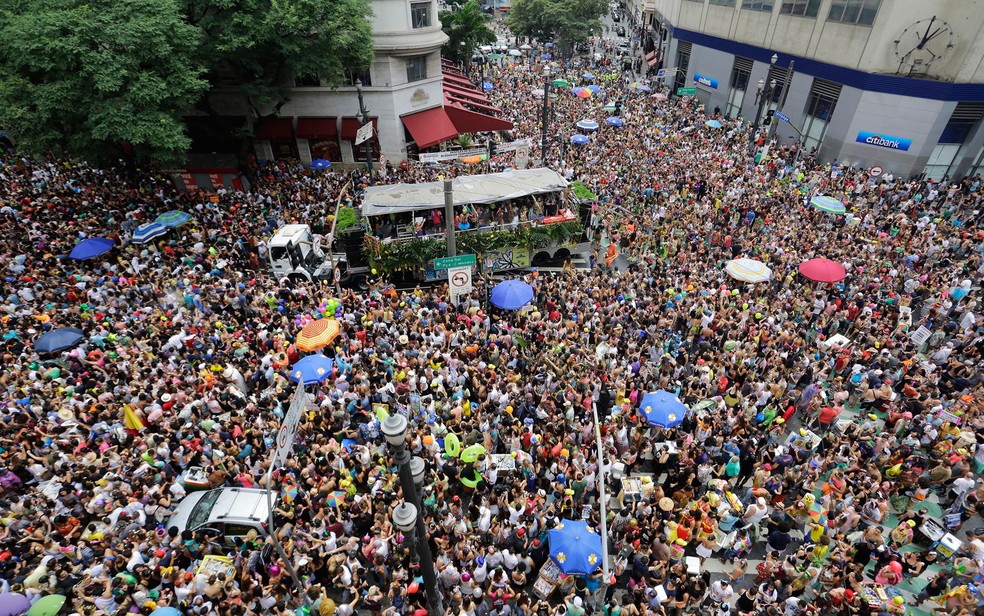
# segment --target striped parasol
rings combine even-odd
[[[772,273],[771,269],[763,263],[754,259],[744,258],[740,258],[729,261],[725,267],[725,271],[732,277],[738,280],[751,283],[762,282],[771,279]]]
[[[192,221],[193,217],[188,213],[176,210],[171,210],[160,215],[156,218],[156,222],[166,227],[178,227]]]
[[[332,342],[339,334],[339,325],[337,320],[333,319],[318,319],[305,326],[298,335],[296,341],[296,345],[299,350],[306,352],[312,352],[323,348]]]
[[[347,492],[340,490],[335,490],[329,495],[325,498],[324,504],[328,506],[336,508],[344,502]]]
[[[142,244],[153,240],[164,235],[168,232],[168,228],[155,221],[138,226],[133,232],[131,240],[133,244]]]
[[[844,204],[839,200],[830,196],[818,195],[813,197],[810,201],[811,205],[822,211],[837,214],[844,214],[846,211]]]

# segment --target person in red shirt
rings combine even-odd
[[[821,408],[818,416],[818,420],[820,428],[825,431],[829,429],[832,423],[836,421],[840,414],[840,412],[837,407],[831,406],[826,406]]]

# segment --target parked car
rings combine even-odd
[[[179,533],[185,530],[202,531],[213,536],[222,535],[225,543],[232,545],[236,538],[245,538],[250,530],[255,530],[260,536],[264,535],[268,517],[268,503],[266,491],[261,489],[230,487],[224,487],[210,490],[190,493],[179,502],[174,513],[167,522],[169,527],[176,527]]]
[[[621,18],[621,16],[619,12],[616,11],[612,13],[612,18],[614,22],[620,22]]]
[[[616,28],[616,32],[618,36],[623,37],[626,35],[626,30],[624,26],[619,26]]]

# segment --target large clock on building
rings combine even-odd
[[[948,23],[937,17],[933,17],[919,20],[906,28],[894,43],[896,57],[899,63],[897,73],[909,74],[926,72],[930,65],[943,59],[953,49],[953,30]]]

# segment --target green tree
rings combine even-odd
[[[442,11],[439,16],[443,30],[449,38],[444,47],[444,55],[452,60],[464,62],[466,66],[470,65],[472,55],[478,46],[497,41],[494,31],[488,26],[491,16],[483,12],[477,0],[469,0],[455,11]]]
[[[0,14],[0,124],[14,135],[20,147],[27,153],[42,154],[47,151],[65,151],[97,161],[121,157],[123,144],[130,144],[137,159],[154,159],[165,164],[181,160],[190,144],[181,119],[207,89],[207,84],[201,77],[206,70],[194,53],[201,43],[201,32],[184,21],[176,0],[105,0],[94,7],[81,0],[7,0]]]
[[[600,17],[608,11],[608,3],[604,0],[514,0],[510,11],[506,18],[506,25],[517,35],[530,37],[543,41],[553,40],[563,50],[569,52],[573,50],[574,45],[588,39],[593,32],[600,32],[602,28]]]
[[[233,83],[259,116],[274,115],[287,102],[292,76],[318,77],[326,85],[341,85],[347,69],[364,69],[370,65],[373,55],[369,0],[181,0],[184,4],[188,22],[200,28],[205,33],[201,56],[210,70],[208,77],[211,86],[226,86]],[[209,111],[206,99],[203,109]]]

